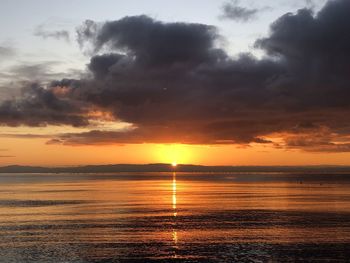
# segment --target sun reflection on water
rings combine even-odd
[[[177,202],[176,193],[177,189],[176,182],[176,172],[173,172],[173,176],[172,189],[172,202],[173,214],[175,218],[177,216],[177,212],[176,208]]]
[[[177,254],[176,252],[178,240],[178,237],[176,227],[177,208],[177,196],[176,198],[177,191],[176,176],[176,172],[173,172],[172,189],[172,201],[173,217],[174,221],[173,223],[172,236],[174,251],[174,258],[177,258]]]

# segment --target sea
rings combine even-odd
[[[123,173],[105,174],[74,174],[70,173],[54,174],[0,174],[0,262],[8,263],[45,262],[79,263],[114,262],[350,262],[350,174],[344,173],[299,172],[277,173],[258,172],[250,173],[182,173],[177,172],[157,173]]]

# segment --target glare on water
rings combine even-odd
[[[350,234],[350,185],[347,176],[313,177],[306,176],[300,185],[301,179],[290,175],[198,174],[174,173],[103,174],[99,175],[65,174],[0,175],[0,262],[46,262],[53,257],[64,262],[128,262],[132,259],[141,261],[146,258],[150,261],[184,259],[188,261],[225,261],[244,260],[249,257],[264,260],[284,261],[293,258],[297,253],[298,258],[310,259],[312,255],[325,260],[346,258],[349,254]]]

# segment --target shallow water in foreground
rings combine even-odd
[[[203,174],[167,173],[118,173],[111,174],[0,174],[0,262],[270,262],[350,262],[350,174],[328,174],[249,173]]]

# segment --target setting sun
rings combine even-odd
[[[177,162],[173,161],[175,162],[172,162],[172,166],[175,167],[177,166]]]
[[[182,144],[164,144],[160,145],[155,145],[155,151],[154,149],[155,156],[154,156],[156,160],[159,160],[159,162],[166,163],[171,163],[173,167],[174,166],[175,166],[179,163],[190,163],[194,161],[193,152],[193,150],[191,146]]]

